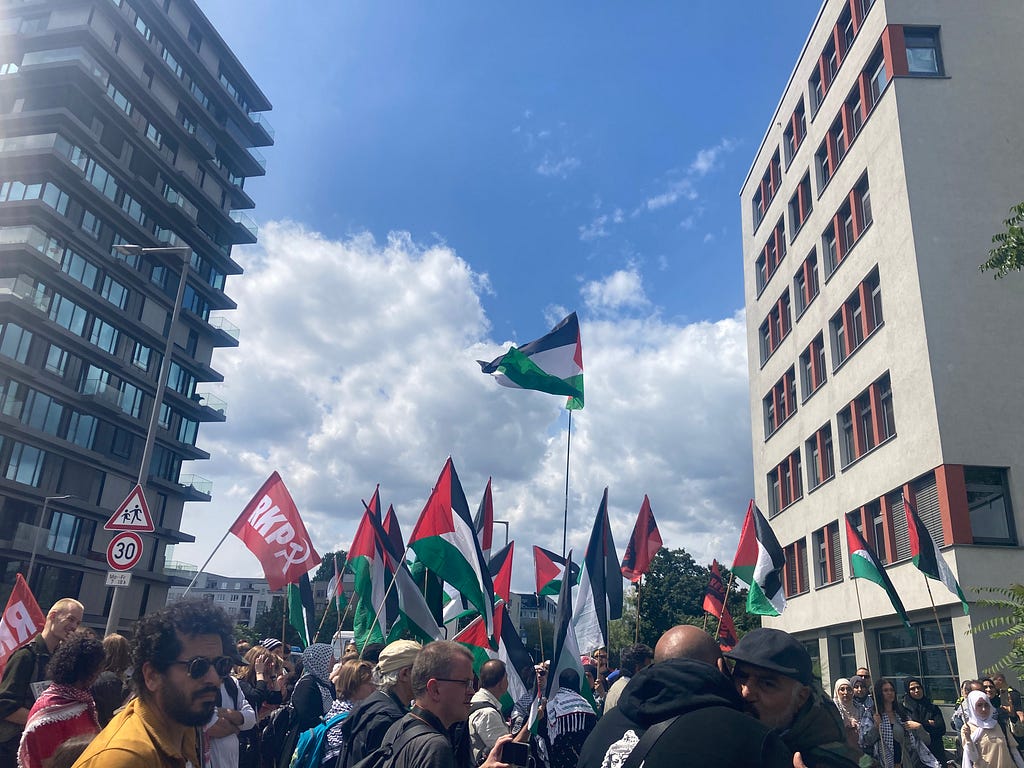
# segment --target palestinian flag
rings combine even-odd
[[[511,347],[507,353],[490,362],[478,361],[484,373],[493,375],[499,384],[509,387],[540,391],[556,395],[565,395],[569,397],[566,407],[571,410],[582,409],[584,404],[582,351],[579,326],[577,315],[574,311],[546,335],[520,347]]]
[[[417,587],[422,593],[435,622],[440,625],[445,623],[443,616],[444,606],[446,597],[443,582],[419,560],[414,560],[409,565],[410,572]]]
[[[566,565],[566,559],[550,551],[537,546],[533,546],[536,577],[536,593],[539,597],[546,595],[559,595]],[[579,568],[573,563],[569,577],[574,584],[579,579]]]
[[[904,496],[903,500],[913,561],[917,568],[929,578],[939,581],[945,585],[949,591],[958,597],[962,604],[964,614],[969,614],[969,605],[955,577],[910,501]]]
[[[727,606],[726,586],[723,582],[717,560],[714,560],[710,571],[709,585],[703,603],[703,609],[708,613],[719,620],[716,632],[716,639],[723,651],[732,649],[737,642],[735,626]]]
[[[554,653],[548,675],[544,695],[548,700],[559,688],[558,680],[562,671],[569,668],[574,669],[580,677],[580,693],[589,700],[596,713],[597,707],[582,667],[580,648],[573,626],[573,614],[572,585],[570,579],[563,579],[559,594],[554,631]],[[567,567],[571,568],[572,556],[570,551],[567,561]]]
[[[377,522],[381,522],[381,504],[378,483],[369,503],[363,502],[365,507],[374,517]]]
[[[404,560],[404,557],[406,548],[399,523],[393,507],[389,505],[388,511],[384,519],[382,526],[385,537],[385,543],[391,556],[394,561]]]
[[[379,544],[371,508],[367,505],[348,553],[347,567],[354,575],[354,592],[358,599],[353,618],[354,639],[360,651],[367,643],[383,643],[386,634],[387,616],[377,616],[377,610],[384,602],[385,592],[390,581],[386,579],[386,558]]]
[[[344,567],[340,569],[338,563],[339,553],[333,553],[332,558],[334,573],[327,586],[327,597],[329,601],[333,601],[340,614],[343,603],[343,587],[340,572]]]
[[[294,627],[304,647],[308,647],[313,640],[315,632],[315,613],[313,595],[308,573],[303,573],[300,578],[298,584],[287,584],[288,608],[288,620],[290,625]]]
[[[489,476],[474,522],[474,525],[485,561],[490,562],[491,554],[493,538],[494,516],[491,484],[492,480]]]
[[[510,587],[514,547],[514,540],[493,555],[489,563],[489,570],[493,583],[495,596],[502,599],[507,603],[510,601]]]
[[[509,687],[507,692],[502,698],[502,704],[509,709],[527,691],[527,684],[518,673],[526,666],[532,673],[533,661],[523,645],[517,629],[512,622],[504,603],[500,602],[495,606],[494,619],[496,628],[497,650],[493,649],[491,639],[486,634],[482,617],[478,617],[451,639],[463,645],[472,653],[474,674],[478,674],[483,664],[492,659],[499,659],[505,663]]]
[[[493,635],[493,600],[494,590],[487,564],[484,560],[465,496],[451,457],[449,457],[410,537],[409,546],[424,564],[463,595],[482,615],[488,636]]]
[[[608,489],[606,488],[593,526],[579,580],[579,591],[572,621],[578,643],[588,654],[595,649],[608,646],[608,621],[620,618],[622,614],[623,600],[622,574],[612,536],[608,514]]]
[[[786,602],[783,588],[782,573],[786,561],[783,550],[763,515],[751,499],[742,530],[732,569],[734,575],[749,585],[747,612],[762,615],[779,615],[784,610]]]
[[[911,630],[911,625],[905,609],[899,596],[884,568],[858,531],[854,528],[847,515],[846,520],[847,538],[851,562],[852,578],[866,579],[875,583],[885,590],[895,611],[900,617],[907,629]]]
[[[648,496],[645,494],[632,535],[629,541],[623,558],[621,570],[623,576],[633,583],[637,583],[648,570],[654,557],[663,544],[662,539],[649,502]]]

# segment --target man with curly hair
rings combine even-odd
[[[75,765],[81,768],[151,768],[158,766],[199,768],[202,764],[202,726],[209,721],[217,705],[222,679],[232,669],[234,650],[231,621],[223,610],[209,602],[200,600],[181,600],[139,620],[132,643],[133,679],[138,696],[116,715],[86,750]]]
[[[47,614],[42,632],[10,656],[0,681],[0,768],[15,768],[21,735],[30,710],[37,696],[46,686],[43,682],[46,678],[45,671],[51,656],[58,646],[76,630],[83,619],[84,606],[73,598],[62,598],[52,605]]]

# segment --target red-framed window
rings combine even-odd
[[[795,368],[791,366],[782,377],[763,398],[763,409],[765,433],[765,440],[769,437],[788,419],[797,411]]]
[[[801,98],[789,119],[783,133],[783,145],[786,167],[788,167],[802,144],[807,132],[806,127],[806,115],[803,97]]]
[[[838,521],[834,521],[812,533],[815,580],[815,586],[820,588],[843,580],[843,563]]]
[[[895,437],[896,431],[890,375],[886,372],[837,414],[841,466],[845,468],[879,445]]]
[[[807,482],[810,490],[833,478],[835,473],[834,454],[831,423],[826,423],[810,437],[805,442],[805,449],[807,472]]]
[[[846,257],[852,248],[873,221],[873,216],[870,199],[870,189],[866,172],[853,188],[822,234],[822,250],[824,258],[824,265],[826,280],[830,277]]]
[[[769,517],[773,517],[803,497],[800,450],[797,450],[790,454],[778,465],[767,473]]]
[[[759,296],[775,273],[779,265],[786,254],[785,220],[781,217],[769,235],[755,262],[755,267],[757,290]]]
[[[877,266],[858,286],[832,317],[829,324],[833,354],[833,368],[838,368],[883,322],[882,300]]]
[[[809,582],[808,575],[806,538],[801,538],[784,548],[786,564],[783,570],[783,586],[786,597],[790,598],[809,591]]]
[[[820,290],[816,249],[812,249],[794,275],[794,299],[797,319],[806,309],[818,295]]]
[[[826,382],[827,377],[823,337],[823,333],[819,333],[804,350],[800,355],[799,362],[801,391],[803,392],[803,401],[805,401]]]
[[[762,365],[766,362],[789,334],[792,326],[789,288],[787,288],[773,306],[759,328],[759,344],[761,361]]]
[[[810,177],[809,171],[802,178],[788,204],[788,208],[791,226],[791,240],[794,239],[811,213],[813,206]]]
[[[781,167],[779,150],[777,148],[752,198],[752,210],[754,231],[756,231],[781,184]]]

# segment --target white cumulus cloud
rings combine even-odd
[[[230,319],[243,329],[239,348],[219,351],[213,364],[226,378],[219,393],[228,403],[228,422],[202,425],[199,445],[213,457],[185,468],[214,481],[213,502],[187,504],[181,529],[198,537],[195,544],[178,545],[174,558],[201,564],[259,486],[274,469],[280,471],[320,552],[349,547],[365,500],[379,482],[384,505],[393,503],[407,537],[447,456],[452,454],[473,510],[492,475],[496,518],[507,520],[517,549],[514,585],[527,591],[532,581],[531,544],[560,551],[566,458],[566,417],[563,398],[500,387],[475,364],[546,333],[552,320],[541,313],[513,339],[494,339],[481,300],[487,281],[447,245],[419,245],[402,233],[380,242],[365,234],[334,242],[291,222],[265,224],[259,245],[235,253],[247,271],[227,286],[239,308]],[[649,495],[667,547],[684,547],[701,561],[731,557],[752,484],[744,322],[740,315],[711,322],[666,322],[646,299],[638,272],[629,268],[581,288],[586,407],[572,417],[568,544],[582,553],[604,486],[609,486],[614,535],[621,555],[644,494]],[[260,566],[240,542],[229,536],[209,567],[212,572],[259,576]],[[632,309],[628,320],[602,310]]]

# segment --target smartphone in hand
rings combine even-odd
[[[526,767],[529,763],[529,756],[530,752],[528,743],[523,743],[510,741],[503,744],[500,758],[502,762],[512,765]]]

